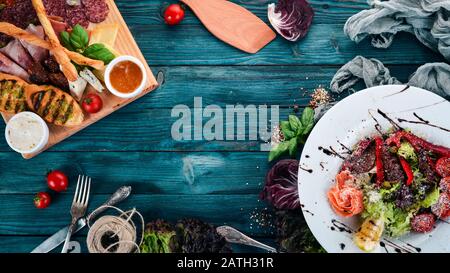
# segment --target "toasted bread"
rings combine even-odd
[[[55,87],[46,85],[41,86],[33,85],[29,85],[26,87],[27,103],[27,107],[42,117],[45,121],[61,126],[73,126],[81,124],[84,119],[84,115],[80,106],[74,98],[69,94]]]

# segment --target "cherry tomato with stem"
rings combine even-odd
[[[89,93],[91,94],[86,95],[82,102],[82,106],[85,111],[92,114],[97,113],[102,109],[103,105],[103,103],[101,97],[98,95],[93,93]]]
[[[51,198],[49,194],[45,192],[40,192],[36,194],[33,200],[34,204],[36,208],[41,209],[47,208],[50,204],[51,202]]]

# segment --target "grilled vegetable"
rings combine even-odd
[[[372,251],[376,248],[379,243],[382,234],[384,229],[384,222],[381,218],[379,219],[375,219],[367,218],[363,223],[361,227],[358,232],[354,236],[354,241],[357,246],[362,250],[368,252]]]
[[[74,98],[70,95],[52,86],[42,86],[30,85],[26,87],[27,97],[27,103],[28,107],[48,122],[56,125],[65,126],[70,126],[79,125],[84,119],[83,113],[81,108]]]
[[[26,108],[26,100],[25,87],[27,84],[26,82],[19,78],[11,75],[0,73],[0,112],[11,113],[13,114],[24,111]]]

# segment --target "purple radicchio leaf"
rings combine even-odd
[[[275,207],[279,209],[295,209],[300,208],[300,202],[298,194],[297,175],[299,164],[298,160],[290,159],[286,159],[278,162],[271,168],[267,174],[264,188],[260,195],[260,198],[269,202]]]
[[[276,6],[274,3],[268,5],[268,18],[271,24],[278,33],[286,39],[290,41],[296,41],[304,37],[307,33],[313,20],[314,12],[309,3],[305,0],[279,0]]]

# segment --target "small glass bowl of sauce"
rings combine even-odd
[[[113,94],[118,97],[123,98],[131,98],[136,96],[140,94],[143,90],[147,81],[147,77],[143,63],[138,59],[132,56],[121,56],[116,58],[110,63],[108,65],[105,72],[105,83],[108,90]]]
[[[13,116],[8,122],[5,129],[5,137],[8,144],[14,151],[23,154],[30,154],[38,152],[44,148],[47,144],[49,139],[49,129],[43,118],[32,112],[22,112]]]

